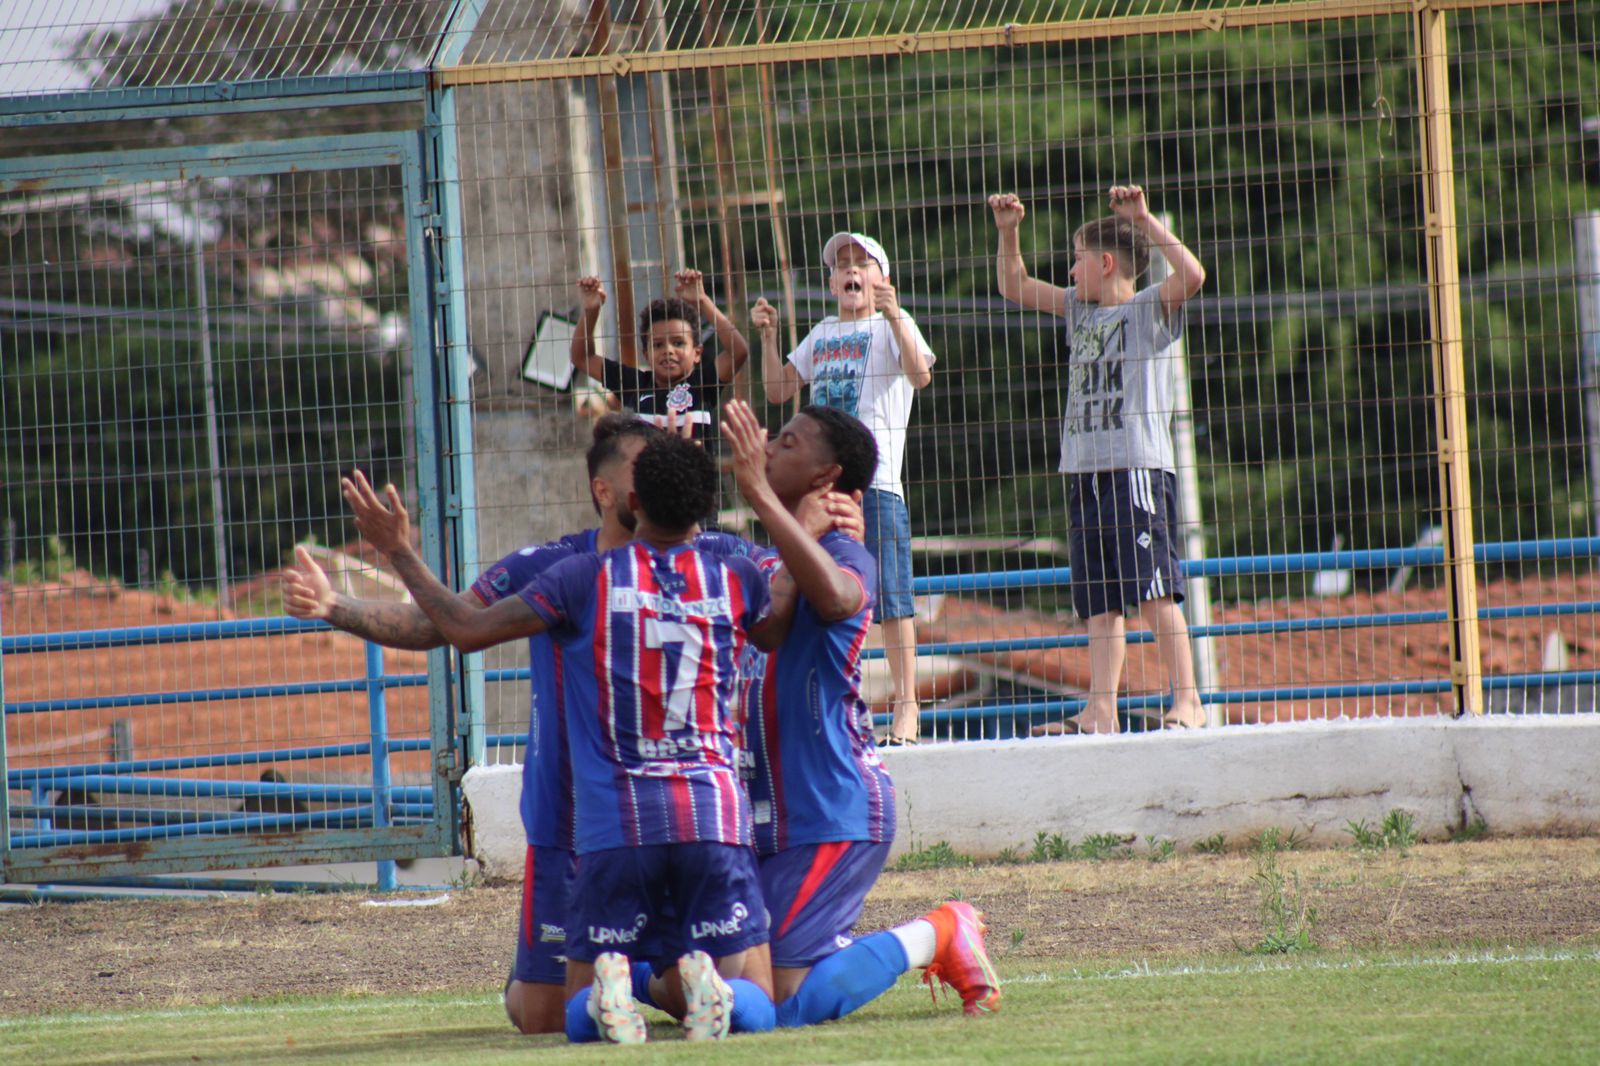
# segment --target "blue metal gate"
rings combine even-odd
[[[452,711],[450,664],[444,651],[388,653],[324,626],[283,617],[275,573],[297,542],[309,543],[337,583],[363,598],[404,595],[360,550],[336,489],[339,474],[357,466],[405,487],[428,563],[442,573],[447,529],[440,485],[447,477],[432,308],[434,224],[421,134],[401,132],[0,161],[0,213],[14,254],[0,269],[5,582],[1,604],[0,882],[82,879],[187,870],[449,855],[458,836],[455,784],[462,766]]]

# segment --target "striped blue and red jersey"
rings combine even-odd
[[[749,802],[738,775],[742,732],[738,703],[738,669],[750,629],[765,619],[771,607],[767,584],[754,562],[681,544],[664,552],[637,541],[603,554],[579,556],[556,565],[520,594],[549,627],[564,659],[564,701],[573,786],[576,853],[581,854],[617,847],[706,841],[748,846],[752,840]]]
[[[891,842],[895,834],[894,782],[876,753],[869,708],[860,695],[860,657],[873,616],[877,584],[877,566],[865,546],[844,534],[830,531],[819,542],[839,566],[863,586],[863,606],[850,618],[825,622],[803,596],[799,598],[792,626],[780,649],[765,655],[752,648],[743,663],[746,714],[753,772],[748,780],[758,853],[768,855],[795,846],[843,841]],[[760,557],[763,573],[772,574],[782,565],[775,551]]]
[[[571,850],[573,846],[571,783],[562,706],[562,651],[547,632],[528,638],[531,684],[530,715],[524,758],[521,810],[527,844]],[[486,606],[515,595],[559,561],[596,551],[597,530],[592,529],[561,537],[542,546],[530,546],[506,556],[487,569],[472,585],[473,591]]]

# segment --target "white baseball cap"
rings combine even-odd
[[[886,251],[880,243],[872,238],[860,233],[848,232],[839,232],[830,237],[823,248],[823,261],[830,270],[834,268],[837,251],[846,244],[853,243],[862,248],[879,266],[885,276],[890,275],[890,265]]]

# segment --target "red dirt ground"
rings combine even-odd
[[[10,716],[6,727],[11,766],[58,765],[104,757],[106,728],[117,718],[133,719],[135,756],[143,758],[361,741],[368,738],[367,698],[359,692]],[[3,665],[6,702],[358,678],[364,675],[363,643],[345,634],[325,633],[200,643],[5,656]],[[1217,641],[1221,685],[1229,689],[1444,678],[1449,650],[1443,623],[1402,627],[1227,637]],[[7,635],[188,623],[233,618],[228,611],[151,592],[126,590],[76,572],[53,584],[0,589],[0,615]],[[1547,636],[1560,626],[1573,670],[1600,667],[1600,633],[1593,615],[1487,623],[1481,627],[1483,664],[1487,674],[1539,671]],[[1444,609],[1445,592],[1437,588],[1391,593],[1359,593],[1336,599],[1277,600],[1234,606],[1215,612],[1219,623]],[[938,621],[920,627],[921,643],[1082,632],[1078,623],[949,597]],[[1445,696],[1413,695],[1229,706],[1230,721],[1247,722],[1346,716],[1435,714],[1445,710]],[[1600,599],[1600,577],[1593,573],[1484,584],[1478,595],[1482,607]],[[1087,687],[1087,657],[1081,648],[972,657],[1075,690]],[[426,735],[426,691],[410,687],[389,691],[390,731],[396,737]],[[1130,693],[1158,690],[1161,674],[1153,645],[1130,645],[1126,676]],[[422,653],[388,651],[385,662],[389,673],[421,673],[426,667]],[[426,770],[424,755],[396,755],[396,774]],[[328,773],[363,768],[362,758],[324,763]],[[260,766],[226,770],[234,777],[255,779]]]

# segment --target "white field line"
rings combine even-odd
[[[1175,977],[1232,975],[1294,971],[1348,971],[1366,969],[1395,969],[1546,962],[1600,962],[1600,951],[1553,951],[1495,953],[1491,951],[1453,952],[1435,956],[1370,959],[1353,958],[1333,959],[1313,959],[1305,957],[1249,960],[1234,964],[1157,967],[1144,963],[1104,970],[1074,970],[1061,974],[1042,972],[1005,977],[1005,985]],[[894,988],[898,991],[915,991],[925,995],[927,989],[918,981],[903,978]]]
[[[1276,960],[1261,959],[1229,965],[1154,967],[1144,964],[1099,971],[1073,970],[1061,975],[1043,972],[1006,977],[1007,985],[1261,973],[1277,971],[1395,969],[1546,962],[1600,962],[1600,951],[1543,951],[1508,953],[1474,951],[1428,956],[1370,960],[1354,958],[1332,960],[1303,958]],[[497,1001],[494,992],[473,998],[440,999],[371,997],[332,1002],[269,1004],[235,1004],[162,1010],[62,1014],[28,1017],[0,1018],[0,1029],[40,1028],[142,1019],[177,1020],[219,1015],[250,1016],[270,1015],[353,1014],[408,1008],[450,1009],[486,1006]],[[926,988],[910,973],[895,986],[897,991],[927,995]]]

